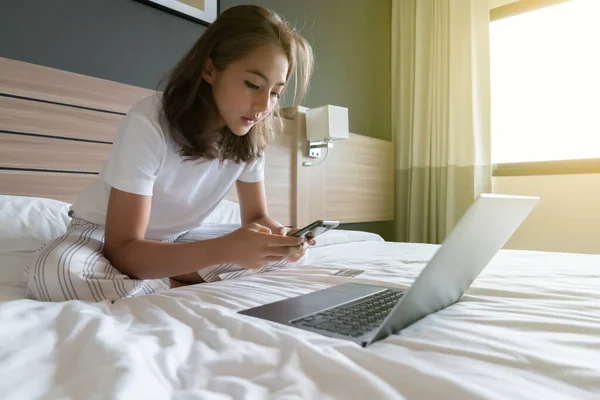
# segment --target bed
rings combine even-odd
[[[365,348],[351,343],[241,315],[237,311],[346,282],[372,283],[406,290],[437,249],[436,245],[387,242],[373,233],[335,230],[320,236],[317,247],[311,248],[307,265],[207,284],[194,285],[131,299],[97,303],[80,302],[44,303],[26,299],[23,269],[40,245],[64,232],[69,220],[66,213],[73,193],[88,179],[96,167],[94,157],[68,164],[59,157],[39,159],[24,156],[57,136],[56,132],[24,134],[19,145],[28,147],[21,158],[0,157],[0,163],[12,162],[0,175],[0,399],[67,398],[162,398],[403,399],[455,398],[480,399],[600,398],[600,256],[501,250],[459,302],[416,323],[401,332]],[[390,218],[387,163],[380,161],[390,145],[357,137],[358,150],[349,141],[323,169],[299,169],[304,154],[300,145],[301,120],[290,120],[295,132],[272,150],[272,175],[279,190],[271,190],[271,205],[280,219],[293,224],[312,219],[317,212],[337,212],[349,222]],[[335,193],[323,192],[323,182],[339,173],[348,154],[368,148],[354,173],[371,182],[369,197],[357,194],[344,211],[326,209]],[[205,227],[240,222],[233,194],[205,222]],[[333,275],[344,267],[365,271],[352,278]],[[30,113],[22,127],[48,127],[34,121],[40,114]],[[300,199],[317,196],[322,206],[310,209]],[[8,105],[0,108],[0,130],[14,132],[5,128]],[[355,190],[338,181],[339,190]],[[2,99],[31,97],[21,93]],[[38,66],[19,66],[18,74],[24,70]],[[10,87],[10,82],[0,81],[0,87]],[[63,162],[61,169],[48,165]]]
[[[3,280],[0,284],[0,399],[63,398],[281,398],[399,398],[578,398],[597,398],[600,393],[600,285],[599,256],[502,250],[458,303],[364,349],[354,344],[240,315],[236,311],[345,282],[373,283],[405,290],[437,249],[435,245],[384,242],[378,235],[351,231],[331,231],[322,236],[319,245],[311,250],[308,265],[214,283],[195,285],[112,303],[42,303],[26,299],[21,267],[39,243],[66,228],[66,202],[2,195],[3,225],[0,258]],[[235,213],[220,207],[211,218],[215,224],[235,222]],[[336,271],[347,267],[364,270],[362,274],[352,278],[333,276]],[[12,209],[13,219],[5,218]]]

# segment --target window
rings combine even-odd
[[[492,150],[492,162],[496,164],[534,161],[596,159],[600,158],[600,0],[574,0],[526,13],[490,22]]]

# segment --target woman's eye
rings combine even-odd
[[[255,89],[253,90],[259,89],[259,86],[255,85],[248,81],[245,81],[246,86],[251,89]]]
[[[271,95],[272,96],[277,98],[278,99],[280,98],[280,94],[278,93],[272,92]]]

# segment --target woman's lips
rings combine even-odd
[[[243,121],[245,125],[252,125],[257,122],[257,119],[251,119],[246,117],[242,117],[242,121]]]

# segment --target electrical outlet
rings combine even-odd
[[[309,149],[309,157],[316,158],[322,157],[321,156],[321,149],[319,148],[311,148],[313,149]]]

